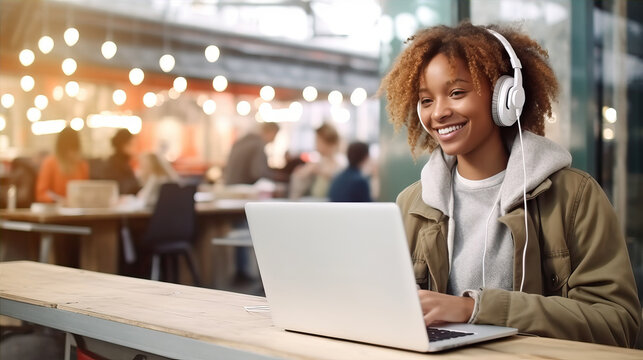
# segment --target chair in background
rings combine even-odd
[[[143,246],[152,253],[151,280],[160,280],[161,270],[161,260],[164,260],[164,281],[178,282],[178,259],[182,255],[186,261],[196,286],[200,286],[200,280],[192,253],[192,243],[195,236],[196,220],[194,196],[197,187],[193,185],[182,186],[176,183],[166,183],[161,185],[159,197],[143,239]]]

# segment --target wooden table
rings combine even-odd
[[[43,254],[51,242],[52,234],[63,233],[71,233],[85,236],[80,244],[79,264],[82,269],[116,274],[118,270],[119,246],[119,232],[124,222],[135,220],[148,219],[152,214],[151,210],[130,211],[114,209],[104,209],[86,210],[76,213],[63,213],[54,211],[46,212],[34,212],[27,209],[19,209],[11,211],[0,210],[0,229],[37,232],[41,235],[40,259],[46,261]],[[202,237],[196,244],[196,250],[202,270],[202,276],[206,284],[212,283],[211,239],[216,236],[220,236],[221,230],[228,223],[245,216],[243,202],[237,201],[215,201],[206,203],[196,203],[197,216],[201,225]]]
[[[33,262],[0,262],[0,313],[5,315],[46,326],[171,358],[192,359],[258,359],[277,358],[300,359],[423,359],[436,357],[452,359],[642,359],[643,351],[586,343],[534,337],[517,336],[431,355],[284,331],[273,327],[269,312],[259,313],[245,311],[244,306],[266,305],[264,298],[80,270]]]

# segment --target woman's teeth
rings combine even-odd
[[[460,124],[462,125],[456,125],[445,128],[438,129],[438,133],[441,135],[445,135],[460,129],[465,125]]]

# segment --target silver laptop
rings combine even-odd
[[[495,326],[460,324],[448,324],[431,331],[425,326],[416,286],[408,247],[399,208],[394,203],[295,203],[263,202],[247,204],[245,208],[258,265],[275,326],[289,330],[424,352],[432,352],[516,334],[517,329]],[[435,333],[443,339],[434,339]]]

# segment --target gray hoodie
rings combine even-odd
[[[500,186],[499,203],[495,208],[495,213],[485,229],[484,222],[476,221],[476,231],[481,233],[474,239],[456,239],[456,233],[463,233],[455,230],[457,225],[455,219],[458,214],[454,216],[453,173],[456,157],[444,154],[441,149],[435,150],[421,172],[422,198],[427,205],[439,210],[449,217],[449,228],[447,237],[450,271],[453,263],[454,244],[458,244],[458,263],[470,263],[467,269],[456,269],[457,274],[450,275],[450,282],[461,282],[457,284],[450,284],[454,295],[460,295],[462,289],[481,288],[482,284],[480,275],[483,261],[487,264],[485,277],[487,287],[500,287],[504,283],[512,284],[513,242],[506,244],[511,235],[505,226],[496,219],[517,206],[522,206],[523,198],[523,163],[521,146],[517,133],[514,141],[510,141],[508,146],[511,150],[504,177]],[[567,150],[550,140],[524,130],[523,137],[527,178],[525,191],[530,192],[553,173],[571,165],[571,156]],[[487,249],[498,249],[499,253],[488,252],[484,259],[480,246],[461,245],[464,244],[483,244],[485,239],[485,230],[488,234]],[[480,209],[479,219],[486,220],[496,198],[495,195],[488,209]],[[466,278],[470,281],[457,280]]]

